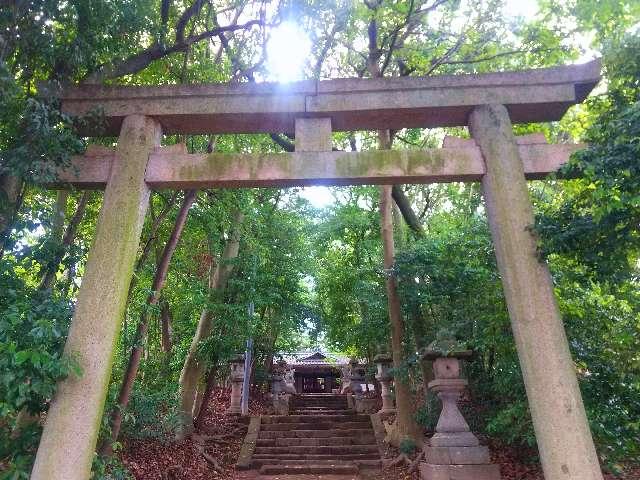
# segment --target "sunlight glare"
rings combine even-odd
[[[303,188],[299,193],[299,196],[305,199],[310,202],[313,207],[318,208],[325,208],[336,202],[329,188],[324,186],[311,186]]]
[[[311,49],[311,42],[305,32],[292,22],[286,21],[273,30],[267,45],[267,51],[268,61],[267,65],[270,78],[280,82],[290,82],[302,79],[303,68],[308,59]]]

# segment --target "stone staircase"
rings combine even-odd
[[[349,475],[356,474],[362,469],[378,469],[381,464],[381,458],[369,415],[361,415],[348,408],[346,396],[335,394],[303,394],[293,396],[290,415],[263,416],[251,461],[251,467],[259,469],[261,475],[318,474]]]

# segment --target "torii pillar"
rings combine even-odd
[[[551,276],[546,263],[538,259],[535,238],[529,228],[535,223],[521,159],[512,130],[512,126],[507,109],[502,105],[483,105],[475,108],[469,119],[470,130],[484,157],[486,168],[482,181],[488,219],[523,376],[544,474],[546,480],[602,480],[602,475],[586,416],[563,324],[554,294]]]
[[[118,142],[116,161],[112,164],[96,229],[96,233],[88,258],[64,353],[78,362],[82,370],[81,376],[72,375],[60,382],[49,410],[31,476],[31,480],[84,480],[89,478],[110,377],[116,342],[120,331],[137,250],[150,193],[144,179],[150,153],[160,143],[161,129],[157,121],[141,115],[132,115],[124,118]]]

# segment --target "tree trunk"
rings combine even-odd
[[[176,435],[179,439],[184,438],[193,432],[193,406],[195,401],[197,386],[203,374],[204,365],[197,357],[197,349],[201,341],[205,340],[211,333],[213,326],[213,313],[205,307],[201,314],[198,325],[184,363],[179,380],[180,400],[180,416],[178,428]],[[237,210],[234,215],[232,230],[230,237],[226,244],[221,258],[216,267],[211,269],[209,280],[210,298],[220,297],[224,291],[227,282],[233,270],[233,264],[229,262],[238,256],[240,241],[240,229],[243,219],[242,211]]]
[[[416,348],[420,355],[423,349],[427,346],[427,342],[423,318],[421,317],[419,305],[414,305],[411,309],[410,317],[411,321],[411,326],[414,336],[414,340]],[[431,361],[425,359],[419,358],[419,363],[421,370],[423,381],[423,385],[425,396],[425,405],[428,411],[430,409],[432,404],[431,399],[432,395],[428,387],[428,383],[434,379]]]
[[[385,280],[391,329],[391,338],[393,365],[397,372],[402,368],[404,357],[404,328],[400,300],[397,290],[397,281],[394,275],[390,273],[394,265],[394,247],[392,209],[391,186],[385,185],[380,187],[380,199],[381,227],[384,256],[384,268],[388,273]],[[396,375],[394,379],[397,412],[396,421],[397,434],[390,438],[391,443],[397,444],[404,439],[409,438],[420,444],[422,440],[421,434],[417,425],[413,419],[412,412],[412,402],[410,389],[408,383],[400,375]],[[380,132],[380,147],[390,144],[388,132]]]
[[[147,300],[147,306],[142,313],[127,367],[119,393],[116,405],[111,415],[111,438],[102,445],[99,453],[110,456],[113,443],[117,440],[121,427],[123,410],[127,407],[141,360],[143,345],[147,332],[152,309],[158,303],[161,291],[165,283],[168,270],[172,256],[176,248],[186,222],[189,210],[196,197],[196,190],[188,190],[185,194],[181,207],[176,219],[173,230],[166,244],[156,270],[152,286],[152,291]]]
[[[172,342],[172,317],[169,304],[166,300],[162,302],[161,311],[161,344],[163,353],[167,355],[171,354]]]
[[[216,379],[218,371],[218,365],[214,364],[209,370],[207,374],[206,386],[204,392],[199,410],[196,416],[195,425],[195,430],[201,430],[204,425],[204,421],[206,417],[207,408],[210,401],[214,393]]]
[[[59,266],[63,259],[67,249],[71,246],[75,238],[77,230],[85,214],[87,204],[90,198],[92,192],[85,191],[79,201],[76,210],[69,223],[59,246],[56,250],[55,256],[46,265],[40,285],[41,289],[46,290],[51,288],[55,279]],[[64,199],[64,205],[66,205],[66,199]],[[64,210],[61,215],[64,216]],[[55,235],[54,231],[51,236]],[[61,200],[59,195],[58,200]]]
[[[12,175],[0,175],[0,258],[4,254],[6,240],[10,233],[14,217],[19,205],[23,183],[20,178]]]

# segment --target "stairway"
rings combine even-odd
[[[356,414],[353,410],[348,409],[346,396],[335,394],[302,394],[293,396],[290,415],[276,416],[263,416],[251,464],[253,468],[259,468],[262,475],[315,474],[349,475],[358,473],[360,469],[379,468],[381,464],[380,455],[369,415]]]

